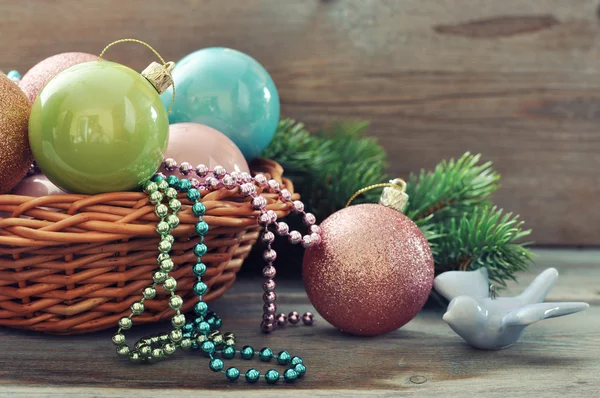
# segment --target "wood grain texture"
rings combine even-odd
[[[51,336],[0,328],[0,392],[34,396],[134,396],[155,397],[168,395],[197,396],[210,389],[210,396],[280,396],[282,389],[293,389],[295,395],[303,397],[348,396],[376,396],[419,395],[512,397],[519,396],[596,396],[600,388],[600,293],[597,282],[600,276],[600,251],[573,251],[539,250],[538,268],[522,275],[520,284],[512,284],[504,295],[520,291],[541,269],[556,265],[562,275],[548,300],[578,300],[585,297],[592,305],[589,310],[572,316],[547,320],[528,327],[520,341],[513,348],[497,351],[483,351],[470,348],[441,321],[442,309],[426,309],[400,330],[375,338],[360,338],[338,332],[320,318],[314,327],[288,327],[265,337],[258,330],[256,322],[261,312],[260,280],[242,279],[212,306],[224,319],[224,331],[234,331],[240,344],[249,344],[255,347],[269,346],[276,350],[285,349],[302,357],[309,368],[306,378],[294,385],[282,385],[269,388],[265,385],[249,386],[241,382],[230,384],[222,375],[210,372],[205,358],[196,353],[179,353],[176,357],[152,366],[134,365],[118,360],[110,341],[111,331],[71,337]],[[282,281],[278,288],[280,309],[313,310],[301,286],[297,283]],[[133,328],[131,339],[167,329],[168,325],[162,324],[143,329]],[[254,366],[263,371],[276,365],[236,360],[227,362],[246,368]]]
[[[534,228],[534,240],[539,244],[600,245],[600,213],[594,204],[600,196],[600,69],[600,29],[592,0],[487,1],[471,0],[424,1],[420,0],[181,0],[177,2],[138,0],[72,1],[0,0],[0,69],[24,71],[43,58],[56,53],[75,50],[98,53],[107,42],[124,37],[138,37],[151,43],[167,58],[175,60],[196,49],[211,46],[231,46],[254,56],[271,72],[280,91],[284,115],[304,121],[311,129],[335,119],[361,118],[373,121],[369,133],[378,137],[391,154],[390,172],[395,176],[406,176],[409,172],[434,166],[441,158],[460,155],[467,150],[483,153],[486,159],[493,160],[504,177],[502,190],[496,196],[499,205],[522,215],[528,226]],[[152,54],[139,45],[124,45],[111,50],[107,57],[140,69],[152,61]]]

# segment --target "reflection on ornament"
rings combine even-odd
[[[30,106],[26,97],[16,84],[12,81],[4,74],[0,74],[0,194],[8,192],[26,175],[31,163],[31,153],[27,136],[27,127],[30,110]]]
[[[62,72],[49,82],[40,93],[33,106],[29,124],[29,138],[34,157],[43,173],[55,184],[65,191],[90,194],[138,189],[139,185],[151,178],[160,165],[165,153],[168,139],[168,115],[155,88],[146,78],[128,67],[115,63],[102,60],[76,65]]]
[[[221,166],[230,171],[239,172],[249,172],[249,167],[243,155],[237,146],[226,136],[213,128],[195,123],[178,123],[169,126],[169,139],[165,157],[177,160],[179,162],[188,162],[190,166],[195,167],[201,164],[207,166],[210,170],[214,170],[216,166]],[[167,175],[176,175],[180,178],[183,177],[178,168],[168,171],[162,166],[161,171]]]
[[[273,138],[279,121],[280,108],[278,92],[273,81],[268,73],[256,60],[245,54],[235,50],[224,48],[206,48],[190,54],[177,63],[173,71],[173,77],[177,93],[173,110],[170,116],[170,123],[193,122],[212,127],[228,136],[240,149],[247,159],[252,159],[260,155]],[[161,96],[166,107],[171,103],[172,90],[169,89]]]
[[[91,54],[75,52],[63,53],[52,56],[43,60],[31,68],[21,79],[19,84],[21,88],[26,94],[32,104],[44,86],[53,78],[61,72],[75,65],[86,62],[95,61],[98,57]]]
[[[349,207],[334,213],[321,224],[322,240],[320,245],[308,248],[303,262],[303,278],[309,298],[321,316],[334,326],[352,334],[372,336],[390,332],[402,326],[413,318],[426,302],[432,286],[434,271],[433,257],[427,241],[418,227],[408,218],[398,211],[378,204],[363,204]]]
[[[563,302],[543,303],[544,299],[558,280],[558,271],[553,268],[548,268],[537,277],[519,296],[502,298],[496,298],[494,289],[490,289],[487,268],[481,268],[475,271],[449,271],[436,276],[434,283],[435,289],[447,299],[451,301],[442,319],[471,346],[481,349],[500,349],[508,347],[517,342],[527,326],[541,320],[572,314],[587,309],[589,304],[581,302]]]

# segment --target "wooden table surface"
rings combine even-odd
[[[353,337],[337,331],[320,318],[314,327],[295,326],[265,336],[258,331],[256,322],[262,312],[259,279],[243,278],[211,307],[224,318],[223,330],[235,332],[241,345],[249,344],[257,348],[269,346],[276,350],[284,348],[304,359],[309,371],[305,378],[293,385],[281,384],[272,387],[262,383],[251,386],[243,382],[229,383],[222,375],[210,372],[206,359],[197,353],[180,353],[174,358],[155,365],[135,365],[118,359],[110,340],[112,330],[82,336],[60,337],[0,328],[0,395],[55,396],[97,396],[106,397],[129,396],[197,396],[208,393],[212,396],[278,396],[292,392],[296,396],[396,396],[400,395],[483,396],[600,396],[600,250],[537,250],[537,265],[531,272],[521,275],[519,284],[512,284],[501,295],[511,295],[530,282],[539,271],[550,266],[558,268],[562,276],[547,300],[584,300],[591,304],[590,310],[567,317],[548,320],[530,326],[516,346],[500,351],[482,351],[469,348],[441,319],[443,308],[432,305],[420,312],[416,318],[399,330],[383,336],[372,338]],[[279,285],[280,309],[312,310],[300,282],[281,281]],[[245,368],[255,366],[263,372],[270,366],[260,362],[237,359],[226,362]],[[161,323],[143,331],[133,328],[135,337],[167,329],[167,325]]]

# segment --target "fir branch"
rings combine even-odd
[[[327,129],[312,134],[305,130],[303,124],[288,119],[281,121],[273,140],[262,156],[275,160],[283,166],[286,175],[294,182],[296,190],[301,194],[308,210],[312,212],[321,220],[343,207],[350,196],[363,187],[381,182],[386,179],[384,172],[386,165],[386,154],[375,138],[363,136],[368,123],[352,121],[332,124]],[[366,202],[377,202],[380,192],[369,192],[358,199],[355,203]]]
[[[518,243],[531,232],[522,228],[523,224],[517,217],[491,206],[490,197],[499,187],[500,176],[492,167],[491,162],[480,164],[480,156],[467,153],[457,160],[442,161],[433,171],[421,171],[417,174],[411,174],[407,181],[407,193],[410,199],[405,214],[417,223],[428,240],[434,255],[436,274],[447,270],[487,268],[491,280],[504,287],[506,279],[515,279],[515,273],[527,269],[531,262],[531,252],[527,249],[528,243]],[[360,122],[350,122],[333,124],[323,131],[310,134],[301,123],[288,119],[280,122],[274,140],[262,155],[280,163],[302,197],[307,209],[321,220],[343,207],[349,197],[361,188],[388,180],[384,172],[386,164],[386,153],[374,138],[363,136],[368,123]],[[354,203],[379,201],[380,191],[369,191]]]
[[[503,214],[502,210],[495,207],[484,206],[474,208],[471,213],[467,213],[459,218],[451,218],[444,223],[438,224],[436,229],[441,238],[436,240],[436,249],[434,255],[437,273],[447,270],[473,270],[485,266],[488,270],[490,280],[504,286],[507,279],[515,280],[515,273],[526,270],[532,262],[532,253],[527,249],[528,243],[517,243],[531,233],[531,230],[522,230],[523,222],[510,213]]]
[[[421,170],[418,175],[411,174],[407,182],[407,193],[410,199],[406,212],[407,216],[422,225],[427,222],[431,222],[431,218],[436,218],[435,222],[442,221],[441,218],[461,216],[465,211],[470,211],[473,207],[487,203],[491,194],[499,188],[498,184],[500,176],[492,167],[492,162],[478,164],[481,156],[471,154],[467,152],[457,160],[452,159],[440,162],[433,171]]]

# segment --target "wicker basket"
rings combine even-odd
[[[37,198],[0,194],[0,212],[9,212],[12,218],[0,218],[0,325],[57,334],[79,334],[114,327],[119,318],[129,313],[129,306],[141,297],[141,290],[150,284],[156,265],[158,238],[154,229],[158,219],[146,194],[139,192],[118,192],[91,196],[74,194],[55,195]],[[234,282],[236,274],[259,236],[258,213],[236,190],[221,189],[207,194],[201,198],[207,209],[204,219],[211,227],[205,241],[210,251],[202,258],[208,268],[204,280],[210,288],[204,298],[208,302],[220,296]],[[197,279],[191,271],[191,265],[197,261],[192,248],[199,240],[193,228],[198,219],[192,214],[190,203],[182,196],[183,207],[179,214],[181,223],[174,231],[176,242],[171,254],[176,266],[171,274],[178,280],[177,292],[185,301],[183,311],[189,311],[195,302],[191,288]],[[159,287],[156,299],[146,301],[144,314],[135,318],[137,324],[168,319],[173,313],[168,307],[165,292]],[[261,160],[254,163],[254,171],[264,173],[279,181],[293,194],[293,184],[282,177],[283,170],[279,164],[268,160]],[[262,193],[268,199],[268,208],[276,211],[279,217],[286,216],[290,210],[288,204],[281,202],[276,194]]]

